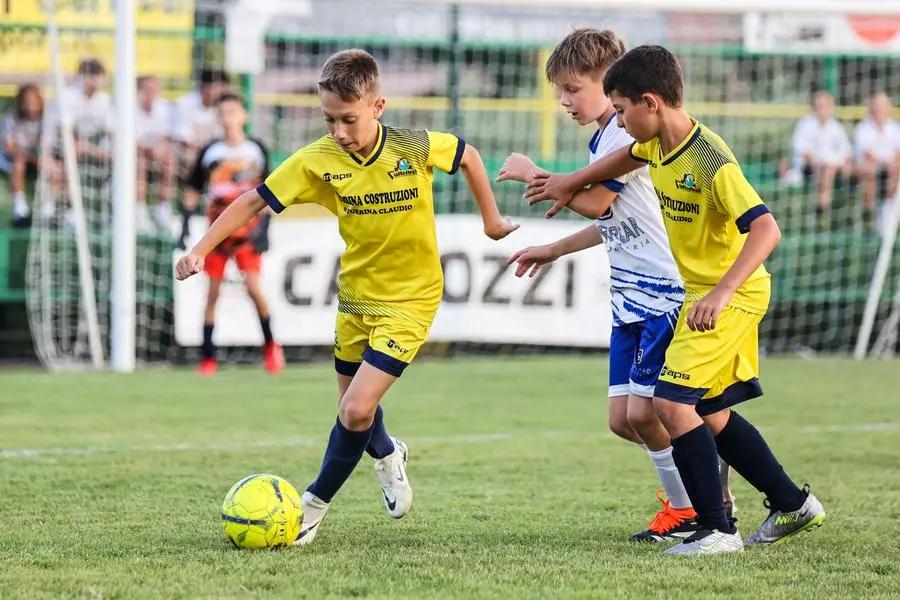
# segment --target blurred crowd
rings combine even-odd
[[[4,176],[11,192],[13,226],[30,227],[34,211],[40,211],[43,218],[52,219],[60,209],[60,202],[54,201],[67,183],[60,137],[54,134],[43,141],[48,147],[41,149],[43,127],[55,132],[60,131],[62,108],[71,120],[76,155],[81,170],[95,170],[108,180],[115,124],[113,99],[107,90],[107,73],[102,61],[93,58],[80,61],[73,82],[59,94],[59,99],[46,107],[42,90],[34,82],[19,86],[12,111],[0,120],[0,179]],[[171,232],[175,226],[172,204],[179,178],[183,179],[190,170],[200,149],[222,134],[215,107],[216,99],[231,88],[228,73],[219,69],[204,69],[199,73],[196,89],[171,102],[162,97],[161,81],[151,73],[137,78],[136,140],[137,144],[136,228],[142,234]],[[27,198],[29,189],[33,192],[38,170],[44,173],[50,192],[40,207]]]
[[[874,92],[869,98],[867,116],[855,124],[849,134],[845,124],[836,119],[834,97],[826,91],[818,91],[812,95],[812,112],[797,123],[792,136],[792,158],[789,165],[785,165],[783,177],[788,183],[802,184],[814,192],[817,224],[820,228],[826,227],[836,186],[857,186],[862,204],[862,217],[865,228],[870,231],[885,221],[885,209],[895,193],[900,165],[900,124],[891,118],[892,105],[890,97],[883,91]]]

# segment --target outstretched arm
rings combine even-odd
[[[587,218],[595,219],[601,217],[608,209],[617,196],[616,192],[601,184],[579,190],[568,204],[569,209]],[[547,171],[538,166],[528,156],[518,153],[512,153],[505,161],[498,174],[496,181],[517,181],[530,184],[540,175],[550,175]]]
[[[569,203],[577,192],[585,187],[620,177],[643,166],[645,163],[633,157],[630,148],[626,146],[571,174],[536,174],[532,182],[528,184],[525,195],[530,204],[548,200],[554,200],[554,204],[545,215],[549,218],[556,214]]]
[[[519,227],[501,216],[495,200],[487,173],[482,160],[477,150],[472,145],[466,145],[462,158],[459,164],[463,172],[483,220],[485,234],[492,239],[497,240],[504,238]]]
[[[528,247],[517,252],[506,261],[509,266],[516,262],[515,276],[520,277],[529,272],[529,277],[534,277],[544,265],[551,263],[562,256],[576,252],[599,245],[603,243],[603,237],[596,225],[592,224],[575,233],[550,244]]]
[[[212,224],[207,232],[188,254],[181,258],[176,266],[176,276],[177,280],[183,280],[201,271],[205,257],[223,241],[248,222],[265,207],[266,203],[254,188],[244,193],[225,210]]]

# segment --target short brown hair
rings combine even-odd
[[[560,84],[566,77],[588,75],[593,76],[608,68],[621,56],[626,52],[625,43],[617,34],[609,30],[586,27],[577,29],[568,34],[554,49],[546,63],[546,76],[551,83]]]
[[[328,59],[322,69],[318,85],[319,91],[328,91],[334,93],[346,102],[354,102],[368,95],[377,93],[380,88],[380,77],[378,64],[374,57],[362,49],[350,49],[335,53]]]

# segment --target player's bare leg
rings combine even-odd
[[[217,371],[216,347],[213,341],[213,335],[216,307],[220,293],[222,279],[210,277],[206,303],[204,314],[204,319],[203,342],[201,349],[201,361],[198,368],[198,372],[202,375],[214,375]]]
[[[302,496],[304,519],[300,534],[294,545],[305,545],[313,540],[334,496],[355,468],[370,442],[377,408],[383,396],[397,378],[363,361],[358,370],[341,396],[338,417],[329,439],[319,475]],[[411,505],[411,495],[401,500]],[[394,499],[398,509],[401,501],[399,497]],[[407,479],[403,471],[403,481]]]
[[[663,499],[661,490],[656,494],[663,506],[650,522],[647,529],[632,536],[632,541],[647,541],[658,542],[683,539],[693,534],[698,528],[696,516],[672,455],[671,438],[655,412],[652,399],[636,395],[628,396],[626,417],[628,424],[643,441],[650,457],[655,466],[661,483],[668,499]]]
[[[263,351],[265,368],[270,373],[274,374],[282,371],[285,363],[283,349],[274,340],[271,329],[269,307],[262,289],[259,272],[255,271],[244,272],[244,278],[246,289],[257,310],[264,339]]]
[[[660,419],[672,438],[673,456],[697,516],[700,529],[681,544],[669,549],[666,553],[679,554],[703,554],[742,551],[743,541],[732,522],[727,518],[721,491],[716,441],[711,430],[697,413],[694,405],[667,400],[663,398],[654,398],[654,406]],[[717,424],[714,418],[712,425]]]
[[[644,442],[627,421],[628,395],[621,396],[613,396],[609,398],[608,415],[608,422],[610,431],[621,438],[642,446]]]

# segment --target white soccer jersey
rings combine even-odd
[[[646,166],[620,178],[600,183],[618,194],[610,209],[594,223],[604,236],[604,245],[607,249],[610,263],[613,318],[614,326],[637,322],[668,313],[682,305],[684,297],[684,290],[677,266],[670,249],[659,203]],[[590,157],[593,162],[621,148],[630,146],[634,140],[625,130],[615,125],[615,114],[595,133],[590,142]]]

